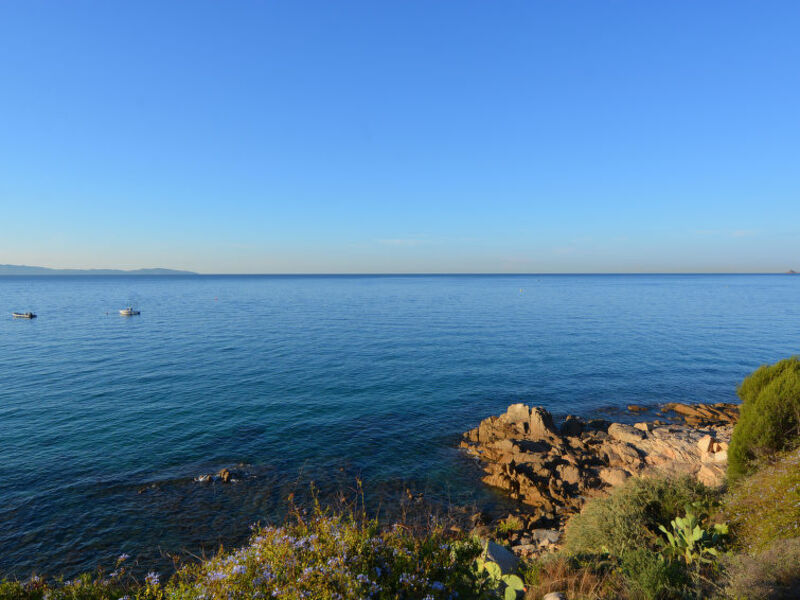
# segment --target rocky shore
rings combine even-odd
[[[727,450],[733,428],[738,416],[738,405],[720,403],[712,405],[666,404],[657,413],[657,419],[630,424],[610,422],[602,419],[587,420],[570,415],[557,425],[549,412],[541,407],[514,404],[502,415],[485,419],[475,428],[464,434],[461,447],[480,461],[486,474],[483,481],[487,484],[504,490],[520,503],[520,510],[495,525],[495,530],[507,536],[512,549],[519,555],[531,555],[557,547],[564,524],[569,516],[579,511],[587,499],[606,493],[632,476],[671,475],[690,475],[712,488],[723,484],[727,465]],[[631,405],[629,411],[638,414],[647,410]]]

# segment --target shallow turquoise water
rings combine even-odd
[[[279,516],[287,494],[315,479],[326,493],[364,479],[367,495],[379,501],[409,485],[442,502],[487,502],[495,499],[476,483],[477,468],[455,449],[459,433],[516,401],[545,405],[558,415],[606,413],[629,403],[651,404],[669,401],[733,401],[737,382],[760,364],[800,352],[800,277],[754,275],[620,276],[198,277],[0,277],[0,574],[66,573],[110,563],[122,551],[139,557],[143,565],[161,565],[160,552],[197,551],[244,540],[250,523]],[[190,481],[194,476],[243,462],[249,478],[233,486],[204,486]],[[128,304],[137,305],[142,316],[123,319],[115,311]],[[13,310],[34,310],[40,317],[32,321],[12,320]]]

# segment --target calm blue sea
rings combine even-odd
[[[138,557],[143,565],[163,565],[164,553],[212,551],[221,543],[243,542],[252,522],[277,518],[287,494],[314,479],[326,493],[363,479],[368,498],[382,499],[409,486],[440,502],[489,502],[494,497],[477,484],[478,468],[455,449],[460,433],[516,401],[544,405],[556,414],[608,414],[630,403],[734,401],[737,381],[758,366],[800,352],[800,276],[740,275],[543,276],[394,276],[0,277],[0,574],[22,576],[33,571],[70,574],[99,565],[111,566],[121,551]],[[232,486],[193,483],[192,477],[241,463],[248,477]],[[12,310],[34,310],[40,317],[30,322],[11,319]],[[130,303],[142,310],[139,317],[121,318],[116,311]]]

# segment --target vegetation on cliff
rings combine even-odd
[[[800,442],[800,359],[793,357],[771,365],[762,366],[745,379],[737,390],[742,402],[739,421],[733,433],[729,450],[728,477],[733,481],[754,470],[759,462],[779,452],[797,447]]]

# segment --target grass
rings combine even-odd
[[[753,474],[740,480],[732,487],[726,502],[726,509],[740,545],[746,552],[760,552],[777,540],[796,538],[800,537],[800,450],[795,450],[772,459]]]
[[[527,585],[525,600],[539,600],[551,592],[562,592],[571,600],[605,600],[626,598],[624,578],[610,567],[610,562],[594,559],[584,562],[579,559],[562,554],[553,554],[522,566],[521,572]]]
[[[728,560],[726,571],[727,584],[724,594],[727,598],[739,600],[795,600],[800,597],[800,538],[779,540],[772,544],[770,548],[754,555],[740,554]]]

